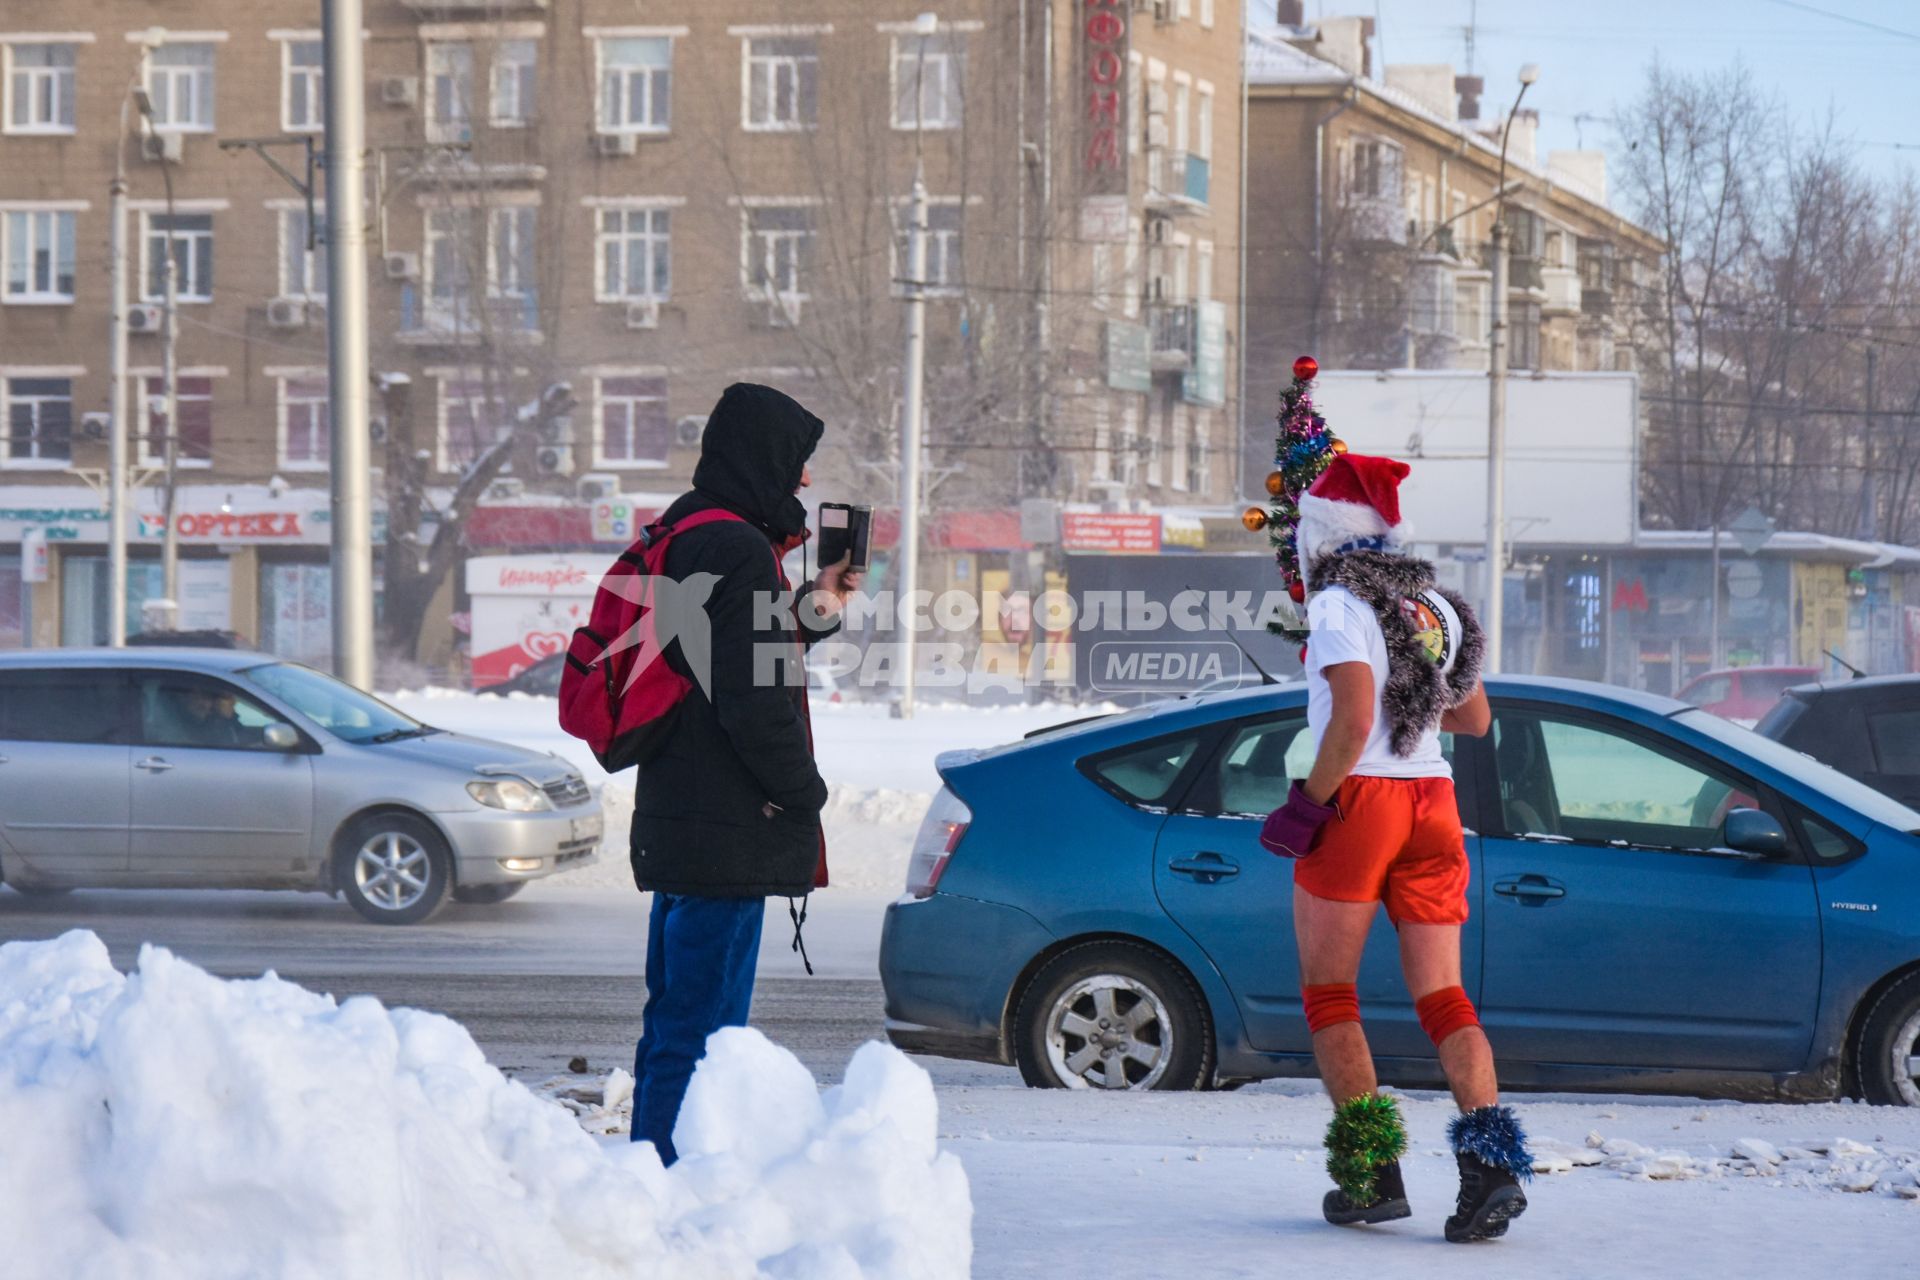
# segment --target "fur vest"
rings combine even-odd
[[[1354,550],[1324,553],[1310,564],[1307,581],[1313,592],[1337,585],[1347,589],[1372,609],[1383,631],[1388,658],[1388,678],[1379,698],[1390,727],[1390,746],[1397,755],[1408,755],[1424,735],[1435,730],[1445,712],[1471,696],[1479,680],[1484,647],[1483,633],[1472,611],[1459,596],[1435,586],[1433,566],[1426,561],[1385,551]],[[1462,632],[1453,667],[1446,673],[1426,654],[1402,604],[1424,590],[1444,597],[1460,618]]]

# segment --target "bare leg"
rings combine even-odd
[[[1303,986],[1354,982],[1377,904],[1343,902],[1319,898],[1296,887],[1294,893],[1294,916]],[[1321,1078],[1335,1104],[1374,1093],[1378,1081],[1367,1040],[1359,1022],[1344,1022],[1326,1028],[1313,1035],[1313,1048]]]
[[[1415,1001],[1433,992],[1461,984],[1460,929],[1457,925],[1406,924],[1400,926],[1400,949],[1407,986]],[[1476,1024],[1451,1033],[1438,1047],[1439,1060],[1460,1110],[1469,1111],[1498,1103],[1497,1079],[1491,1047],[1483,1031]]]

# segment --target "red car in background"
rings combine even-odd
[[[1816,681],[1820,678],[1820,668],[1805,666],[1751,666],[1705,672],[1687,682],[1677,693],[1678,698],[1704,710],[1751,728],[1790,687]]]

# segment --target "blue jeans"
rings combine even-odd
[[[689,1081],[711,1033],[723,1027],[747,1025],[764,915],[763,898],[723,898],[655,893],[650,918],[645,975],[648,997],[635,1062],[635,1098],[630,1140],[653,1142],[665,1165],[678,1160],[671,1136]]]

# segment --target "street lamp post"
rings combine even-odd
[[[1485,671],[1496,674],[1501,668],[1504,626],[1504,572],[1506,564],[1505,512],[1506,410],[1508,283],[1508,233],[1504,220],[1507,154],[1512,125],[1528,88],[1539,78],[1537,65],[1525,63],[1519,71],[1520,90],[1503,126],[1494,220],[1491,230],[1491,317],[1489,346],[1488,473],[1486,566],[1487,570],[1487,595],[1485,611]]]
[[[925,288],[927,259],[928,201],[922,155],[923,119],[925,110],[924,71],[927,38],[937,31],[937,18],[931,13],[918,16],[913,27],[919,36],[915,90],[916,163],[910,217],[905,293],[906,333],[902,397],[902,466],[900,479],[899,600],[896,616],[903,630],[901,689],[896,711],[903,718],[911,718],[914,710],[916,646],[913,603],[918,584],[918,559],[921,519],[921,459],[924,428]]]

